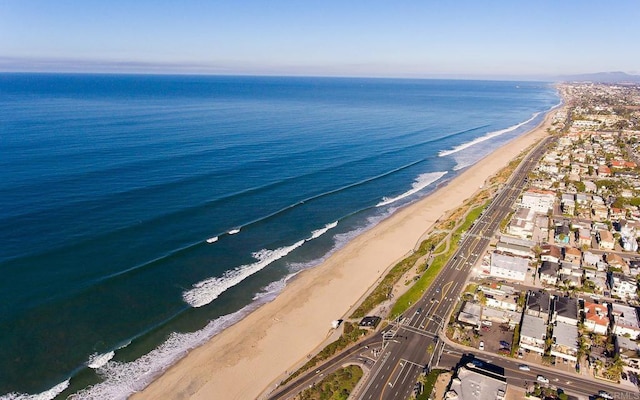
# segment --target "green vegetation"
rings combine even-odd
[[[511,348],[511,357],[515,357],[519,349],[520,331],[520,324],[516,324],[514,331],[514,333]]]
[[[368,331],[358,328],[357,324],[348,322],[345,322],[343,328],[343,333],[339,339],[329,344],[321,351],[313,357],[299,369],[293,373],[281,383],[286,383],[304,372],[312,368],[319,363],[328,359],[351,344],[357,342],[362,336],[366,335]]]
[[[434,388],[437,381],[439,375],[443,373],[447,373],[449,371],[442,369],[434,369],[425,377],[423,381],[424,387],[423,393],[416,398],[416,400],[428,400]]]
[[[301,393],[296,399],[299,400],[346,400],[353,389],[364,373],[361,368],[357,366],[351,365],[330,374],[321,381]]]
[[[467,231],[479,216],[488,203],[483,204],[483,205],[471,210],[467,215],[464,221],[452,235],[449,248],[436,256],[428,270],[423,275],[405,294],[398,298],[391,311],[391,317],[394,318],[406,311],[410,306],[420,299],[420,298],[431,284],[441,269],[451,257],[457,248],[457,244],[461,237],[463,232]]]
[[[436,234],[431,236],[422,242],[418,250],[395,265],[379,284],[353,313],[350,318],[363,318],[375,307],[388,299],[394,285],[400,280],[403,275],[413,267],[420,258],[426,255],[434,249],[436,245],[442,241],[446,235],[445,233]]]

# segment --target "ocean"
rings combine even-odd
[[[536,126],[547,111],[561,102],[552,84],[539,82],[282,77],[31,74],[0,74],[0,355],[0,399],[126,398],[191,350],[276,296],[295,273],[315,266],[346,243],[401,208],[425,196],[503,144]]]

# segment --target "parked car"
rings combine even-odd
[[[484,350],[484,342],[482,341],[480,341],[478,349],[480,350]]]
[[[541,375],[538,375],[536,379],[538,382],[545,383],[549,383],[549,379]]]
[[[509,347],[510,349],[510,344],[508,342],[504,341],[500,341],[500,346],[501,346],[508,349]]]
[[[530,371],[530,367],[527,365],[523,364],[518,366],[519,370],[524,371]]]

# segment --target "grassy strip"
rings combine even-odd
[[[282,382],[284,384],[288,382],[302,373],[312,368],[319,363],[328,359],[351,344],[357,342],[360,338],[368,333],[368,331],[358,328],[357,324],[348,322],[344,322],[343,333],[338,340],[331,343],[313,357],[299,369],[293,373]]]
[[[423,394],[417,396],[416,400],[428,400],[434,388],[437,381],[439,375],[449,371],[442,369],[434,369],[425,377]]]
[[[383,279],[380,283],[353,313],[350,318],[363,318],[378,305],[387,300],[390,293],[394,286],[402,277],[406,272],[412,268],[419,259],[425,255],[447,235],[443,233],[431,236],[422,242],[418,250],[411,255],[396,264]]]
[[[314,385],[310,388],[305,390],[295,398],[297,400],[344,400],[348,399],[349,395],[363,375],[362,369],[359,366],[351,365],[330,374],[321,381]]]
[[[409,307],[420,299],[426,290],[435,279],[437,275],[456,250],[458,241],[464,232],[468,230],[481,213],[488,203],[485,204],[470,211],[462,224],[453,234],[450,242],[451,244],[447,251],[437,256],[427,270],[413,286],[404,294],[398,298],[391,311],[391,317],[394,318],[406,311]]]

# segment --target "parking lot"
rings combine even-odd
[[[492,323],[491,327],[483,324],[480,330],[480,334],[476,344],[476,349],[480,341],[484,341],[484,350],[497,354],[499,354],[501,350],[505,348],[504,344],[507,344],[508,351],[510,351],[513,338],[513,330],[509,330],[508,324],[504,324]]]

